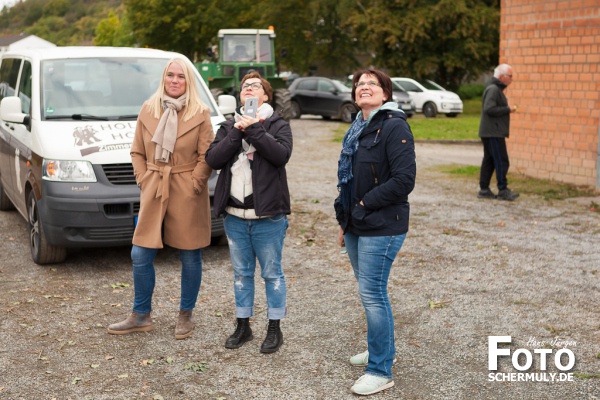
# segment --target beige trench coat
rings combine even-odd
[[[198,113],[185,123],[182,118],[184,110],[178,112],[178,129],[176,143],[168,164],[155,161],[155,143],[151,141],[159,121],[150,114],[145,104],[139,115],[131,151],[132,162],[136,180],[141,189],[140,207],[137,224],[133,238],[133,245],[149,248],[162,248],[161,230],[164,226],[164,244],[177,249],[191,250],[209,246],[211,236],[211,219],[209,195],[207,182],[212,170],[205,162],[205,154],[214,137],[209,111]]]

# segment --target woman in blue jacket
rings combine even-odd
[[[336,216],[340,224],[339,245],[345,245],[358,283],[359,294],[365,310],[367,325],[367,351],[354,356],[349,360],[353,366],[365,366],[365,374],[357,380],[350,390],[354,393],[366,396],[394,386],[391,370],[395,356],[394,321],[387,291],[388,279],[392,265],[403,243],[408,230],[409,218],[408,196],[415,186],[416,168],[413,136],[405,115],[392,100],[392,82],[385,73],[375,70],[362,70],[355,73],[353,79],[352,97],[360,110],[344,137],[338,168],[338,187],[340,194],[335,202]]]
[[[286,283],[282,265],[282,251],[288,223],[287,216],[290,212],[290,198],[285,167],[292,153],[292,133],[289,124],[267,103],[272,100],[273,91],[271,85],[257,72],[251,72],[243,77],[240,90],[240,102],[245,105],[247,99],[253,97],[258,99],[257,116],[245,115],[243,107],[234,119],[222,123],[206,154],[206,163],[220,172],[214,194],[214,209],[217,215],[224,215],[224,226],[228,241],[234,273],[234,288],[237,324],[235,331],[225,342],[225,348],[236,349],[254,337],[248,319],[254,315],[255,279],[256,262],[258,258],[266,288],[268,328],[266,337],[260,349],[261,353],[275,353],[284,342],[279,322],[286,316]]]

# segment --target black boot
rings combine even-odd
[[[280,348],[283,343],[283,336],[280,327],[280,320],[269,320],[267,331],[267,335],[261,347],[260,352],[263,353],[274,353]]]
[[[242,346],[246,342],[252,340],[253,338],[252,332],[249,323],[249,318],[237,318],[237,326],[235,332],[226,340],[225,347],[231,349],[236,349]]]

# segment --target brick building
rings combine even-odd
[[[501,0],[501,13],[500,62],[510,64],[513,68],[514,81],[505,92],[511,105],[516,104],[519,108],[518,112],[511,115],[511,135],[508,143],[512,171],[518,171],[530,176],[600,188],[600,0]]]

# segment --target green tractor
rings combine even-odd
[[[215,100],[222,94],[231,95],[237,98],[239,103],[239,91],[241,79],[248,73],[254,70],[260,73],[263,78],[267,79],[273,88],[273,95],[272,106],[284,119],[289,120],[292,114],[290,93],[287,88],[286,80],[277,76],[277,68],[275,60],[275,51],[274,42],[275,34],[273,29],[220,29],[218,33],[219,42],[218,55],[209,48],[209,57],[218,57],[217,63],[207,62],[197,63],[196,66],[204,80],[208,85]]]

